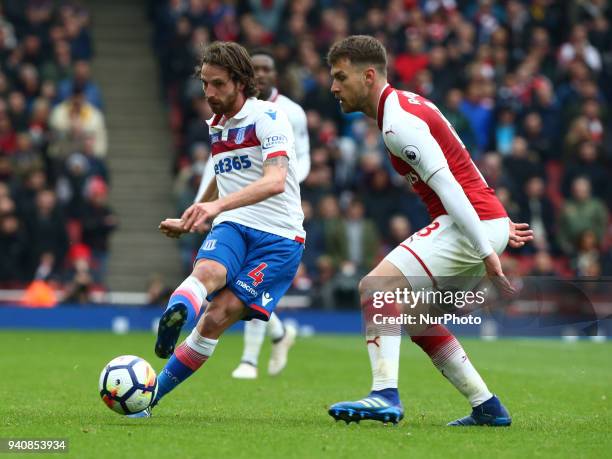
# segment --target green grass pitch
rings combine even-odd
[[[372,422],[346,425],[329,417],[325,408],[335,401],[365,397],[370,385],[370,372],[366,349],[360,337],[322,336],[300,339],[293,350],[289,364],[282,376],[273,379],[265,374],[270,344],[262,350],[260,379],[253,381],[234,381],[229,375],[240,357],[242,342],[240,335],[224,336],[210,361],[157,407],[153,419],[128,419],[111,412],[101,401],[97,392],[98,376],[105,363],[120,354],[136,354],[150,361],[158,371],[164,363],[153,355],[153,335],[141,333],[122,336],[103,333],[1,331],[0,342],[0,437],[63,437],[69,439],[69,456],[81,458],[256,457],[290,458],[297,457],[497,457],[604,457],[611,452],[612,345],[587,342],[567,343],[555,340],[502,340],[494,342],[464,340],[465,347],[492,390],[500,396],[515,419],[511,428],[446,428],[445,423],[469,412],[468,404],[433,367],[421,350],[405,339],[402,346],[400,389],[407,416],[396,428]]]

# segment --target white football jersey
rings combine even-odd
[[[268,101],[278,104],[287,116],[292,127],[295,141],[295,148],[297,159],[297,165],[296,169],[298,182],[302,182],[309,174],[311,165],[309,136],[308,132],[306,115],[302,107],[287,97],[280,94],[274,87]],[[215,175],[212,161],[208,161],[203,172],[200,185],[194,202],[200,202],[200,201],[208,185]]]
[[[259,179],[263,176],[263,163],[266,159],[279,156],[286,156],[289,160],[285,191],[255,204],[223,212],[213,221],[213,225],[226,221],[231,221],[256,229],[303,242],[305,236],[299,186],[296,170],[296,158],[293,131],[285,113],[274,103],[249,97],[239,112],[230,119],[225,119],[220,115],[215,115],[209,122],[211,145],[211,156],[208,162],[212,164],[220,197],[236,192]]]

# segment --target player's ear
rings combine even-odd
[[[372,67],[367,67],[364,72],[364,80],[367,86],[372,86],[374,83],[376,79],[376,70]]]

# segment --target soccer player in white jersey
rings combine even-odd
[[[259,99],[275,103],[285,112],[292,127],[295,140],[295,148],[297,159],[296,169],[298,181],[302,182],[307,176],[310,170],[310,143],[305,112],[299,105],[280,93],[275,86],[277,76],[274,58],[268,50],[262,48],[251,51],[251,58],[255,73],[255,78]],[[232,373],[232,377],[240,379],[256,379],[258,374],[258,365],[259,355],[266,333],[272,341],[272,347],[270,359],[268,365],[268,374],[277,376],[286,366],[288,353],[295,340],[297,331],[292,325],[284,326],[274,311],[267,322],[256,319],[245,322],[244,331],[244,348],[240,363]],[[213,161],[208,161],[205,168],[195,200],[196,203],[201,201],[207,186],[214,177]]]
[[[399,290],[445,289],[450,278],[463,284],[451,286],[469,290],[486,274],[505,294],[512,294],[513,288],[503,273],[499,257],[507,245],[519,247],[533,238],[527,224],[513,224],[492,190],[485,182],[453,128],[432,102],[418,95],[394,89],[387,83],[386,72],[387,61],[384,47],[378,40],[368,36],[352,36],[335,43],[327,54],[333,80],[331,90],[345,113],[360,111],[377,122],[393,167],[412,184],[413,189],[424,200],[433,222],[410,237],[396,248],[360,282],[359,289],[366,319],[366,341],[371,363],[373,378],[372,390],[366,398],[357,401],[336,403],[330,407],[329,414],[337,420],[356,421],[367,419],[396,423],[403,418],[404,412],[397,389],[401,332],[400,327],[378,328],[367,320],[372,317],[373,295]],[[448,424],[457,426],[470,425],[510,426],[511,417],[498,398],[492,394],[457,340],[443,325],[423,326],[417,320],[415,325],[406,325],[412,340],[426,352],[436,367],[471,404],[472,414]]]
[[[211,132],[211,158],[216,176],[205,192],[205,202],[194,204],[184,212],[180,220],[170,219],[161,222],[160,229],[168,236],[176,237],[185,232],[202,232],[212,222],[212,228],[199,250],[192,274],[175,290],[160,321],[155,351],[160,358],[171,358],[158,376],[158,392],[154,405],[164,396],[197,370],[212,354],[222,333],[238,320],[267,319],[292,282],[301,259],[305,235],[297,175],[295,167],[296,160],[292,129],[286,116],[275,104],[257,99],[253,66],[246,50],[240,45],[230,42],[215,42],[204,49],[200,71],[204,92],[215,115],[208,121]],[[183,325],[197,315],[206,297],[210,302],[189,337],[174,349]]]

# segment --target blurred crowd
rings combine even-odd
[[[610,105],[612,98],[612,8],[607,0],[400,0],[356,2],[345,0],[149,0],[149,14],[154,25],[153,43],[174,138],[177,213],[192,203],[210,151],[206,119],[212,115],[194,71],[203,44],[216,40],[236,40],[248,48],[267,47],[276,58],[279,91],[299,103],[307,113],[313,168],[301,188],[308,237],[303,263],[294,284],[295,291],[314,292],[318,306],[353,304],[356,281],[400,242],[429,222],[425,208],[406,182],[392,170],[375,124],[359,114],[344,115],[330,92],[330,77],[324,56],[332,43],[352,33],[372,34],[384,42],[389,54],[389,80],[395,87],[418,92],[434,101],[458,132],[490,186],[494,187],[513,220],[530,222],[536,234],[534,244],[508,254],[504,261],[508,274],[560,276],[612,276],[610,208],[612,201],[612,153]],[[67,284],[67,297],[82,298],[90,289],[104,286],[109,235],[118,225],[108,201],[110,178],[105,159],[108,147],[102,94],[91,73],[92,45],[89,13],[78,1],[4,0],[0,2],[0,288],[21,287],[36,279]],[[202,237],[190,235],[180,241],[183,267],[188,271]]]
[[[393,247],[429,222],[425,209],[404,180],[392,171],[375,124],[358,114],[343,115],[331,93],[325,54],[333,42],[353,33],[373,34],[385,44],[389,54],[389,80],[395,87],[413,91],[433,100],[457,130],[489,184],[494,188],[514,221],[528,221],[535,231],[535,243],[509,255],[505,262],[509,274],[601,276],[612,274],[610,247],[611,152],[609,103],[612,98],[612,7],[607,0],[505,0],[400,0],[357,2],[346,0],[254,0],[242,1],[192,0],[150,0],[150,14],[155,26],[154,42],[176,147],[176,193],[179,212],[192,202],[203,167],[209,157],[208,130],[204,122],[211,114],[194,71],[202,45],[215,40],[235,40],[249,48],[268,47],[276,58],[279,90],[300,104],[307,112],[311,143],[312,171],[301,187],[307,240],[303,264],[294,287],[305,291],[315,285],[320,305],[330,305],[355,288],[355,277],[368,271]],[[200,239],[195,237],[182,240],[183,263],[187,271]]]
[[[0,2],[0,288],[23,287],[35,282],[44,290],[41,294],[52,294],[44,285],[65,284],[67,300],[81,296],[96,286],[103,287],[108,248],[108,236],[116,226],[116,219],[107,203],[110,176],[105,161],[107,151],[107,137],[102,96],[91,74],[92,44],[89,13],[78,2],[41,0],[5,0]]]

